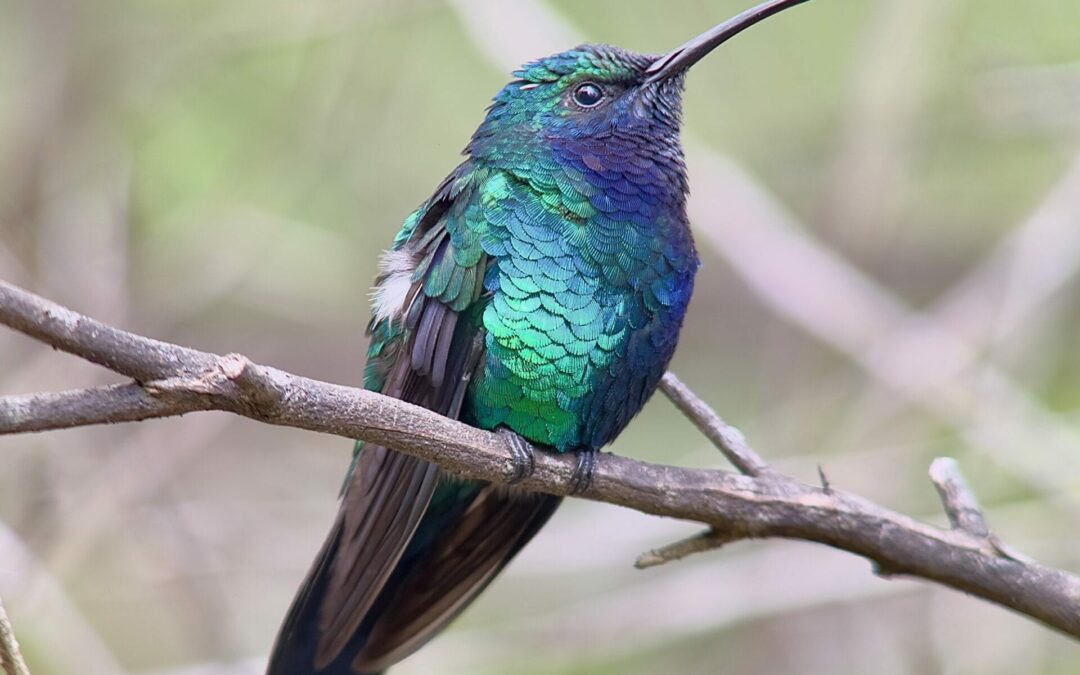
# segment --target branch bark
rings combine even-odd
[[[6,675],[30,675],[30,672],[24,660],[17,640],[9,618],[4,608],[2,601],[0,601],[0,667]]]
[[[933,527],[831,486],[813,487],[769,469],[737,431],[723,423],[712,410],[669,374],[662,387],[702,431],[727,454],[744,473],[651,464],[605,453],[599,457],[592,484],[579,496],[652,514],[700,522],[710,527],[705,533],[643,556],[638,566],[655,565],[742,539],[775,537],[807,540],[842,549],[871,560],[879,574],[921,577],[1008,607],[1075,638],[1080,638],[1080,577],[1036,563],[1010,551],[985,527],[985,519],[953,464],[937,462],[935,477],[953,526],[949,531]],[[438,415],[420,407],[360,389],[310,379],[254,363],[239,354],[220,356],[143,337],[102,324],[5,282],[0,282],[0,322],[50,345],[106,367],[135,381],[130,383],[66,392],[0,397],[0,435],[172,416],[203,410],[229,411],[261,422],[362,439],[439,464],[448,471],[469,478],[505,483],[514,472],[510,452],[503,437]],[[574,457],[538,452],[535,473],[519,486],[556,495],[566,495],[575,465]]]

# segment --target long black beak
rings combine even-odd
[[[718,46],[732,37],[753,25],[779,12],[807,1],[808,0],[769,0],[743,12],[723,23],[696,37],[653,62],[646,71],[649,76],[645,83],[654,83],[684,71],[701,59]]]

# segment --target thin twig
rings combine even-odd
[[[929,471],[931,479],[937,490],[947,516],[953,528],[962,530],[983,539],[1000,554],[1011,559],[1023,562],[1033,562],[1032,558],[1021,553],[1003,541],[991,531],[976,497],[965,481],[955,460],[947,457],[940,457],[933,461]]]
[[[952,526],[965,531],[977,537],[988,537],[990,533],[983,513],[974,495],[966,483],[955,460],[947,457],[939,457],[932,462],[929,473],[941,499],[945,511]]]
[[[4,608],[2,600],[0,600],[0,665],[7,675],[30,675],[30,671],[24,660],[10,620]]]
[[[693,554],[717,549],[728,543],[744,538],[729,532],[725,533],[711,528],[707,530],[665,546],[651,550],[639,556],[634,565],[639,569],[645,569],[675,561],[680,560]]]
[[[827,494],[831,493],[831,484],[824,470],[823,465],[817,465],[817,470],[819,478],[820,483],[823,491]]]
[[[713,409],[695,394],[673,373],[667,371],[661,380],[660,389],[673,403],[728,459],[736,468],[746,475],[756,477],[764,474],[769,471],[768,464],[750,447],[742,433],[736,428],[725,423]]]
[[[90,620],[71,596],[58,576],[39,559],[17,533],[0,520],[0,567],[8,601],[20,605],[20,620],[39,626],[47,625],[50,635],[63,637],[48,644],[48,653],[42,655],[55,673],[87,673],[121,675],[125,673],[118,660]]]
[[[102,324],[5,282],[0,282],[0,321],[55,347],[104,365],[147,384],[58,394],[64,405],[53,405],[46,394],[28,402],[27,397],[0,398],[0,434],[102,423],[118,419],[145,419],[200,410],[228,411],[267,423],[305,429],[373,442],[434,463],[461,477],[505,483],[513,476],[513,462],[505,441],[497,434],[465,425],[414,405],[367,391],[313,380],[254,363],[239,355],[220,356],[150,339]],[[880,570],[925,578],[1009,607],[1075,637],[1080,637],[1080,577],[1005,555],[995,542],[962,529],[940,530],[833,487],[827,492],[771,470],[757,477],[716,470],[691,469],[651,464],[605,453],[599,457],[592,483],[580,496],[652,514],[700,522],[734,540],[779,536],[827,544],[869,558]],[[557,495],[567,495],[575,464],[574,457],[539,451],[534,474],[520,483],[520,487]]]

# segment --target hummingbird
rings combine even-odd
[[[746,11],[658,58],[606,45],[588,44],[525,64],[495,98],[464,151],[465,158],[406,220],[390,249],[383,254],[374,292],[364,387],[503,435],[514,462],[509,486],[456,478],[436,465],[383,447],[358,442],[332,529],[293,602],[272,651],[267,675],[375,675],[412,654],[460,614],[552,516],[562,498],[511,486],[531,474],[533,445],[555,453],[577,453],[569,494],[588,488],[597,452],[619,434],[653,394],[675,350],[699,264],[686,213],[688,181],[680,140],[682,91],[688,69],[723,42],[757,22],[806,0],[771,0]]]

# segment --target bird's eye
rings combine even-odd
[[[604,98],[604,94],[602,90],[598,85],[591,83],[585,83],[578,86],[573,93],[573,99],[576,104],[584,108],[591,108],[597,106]]]

